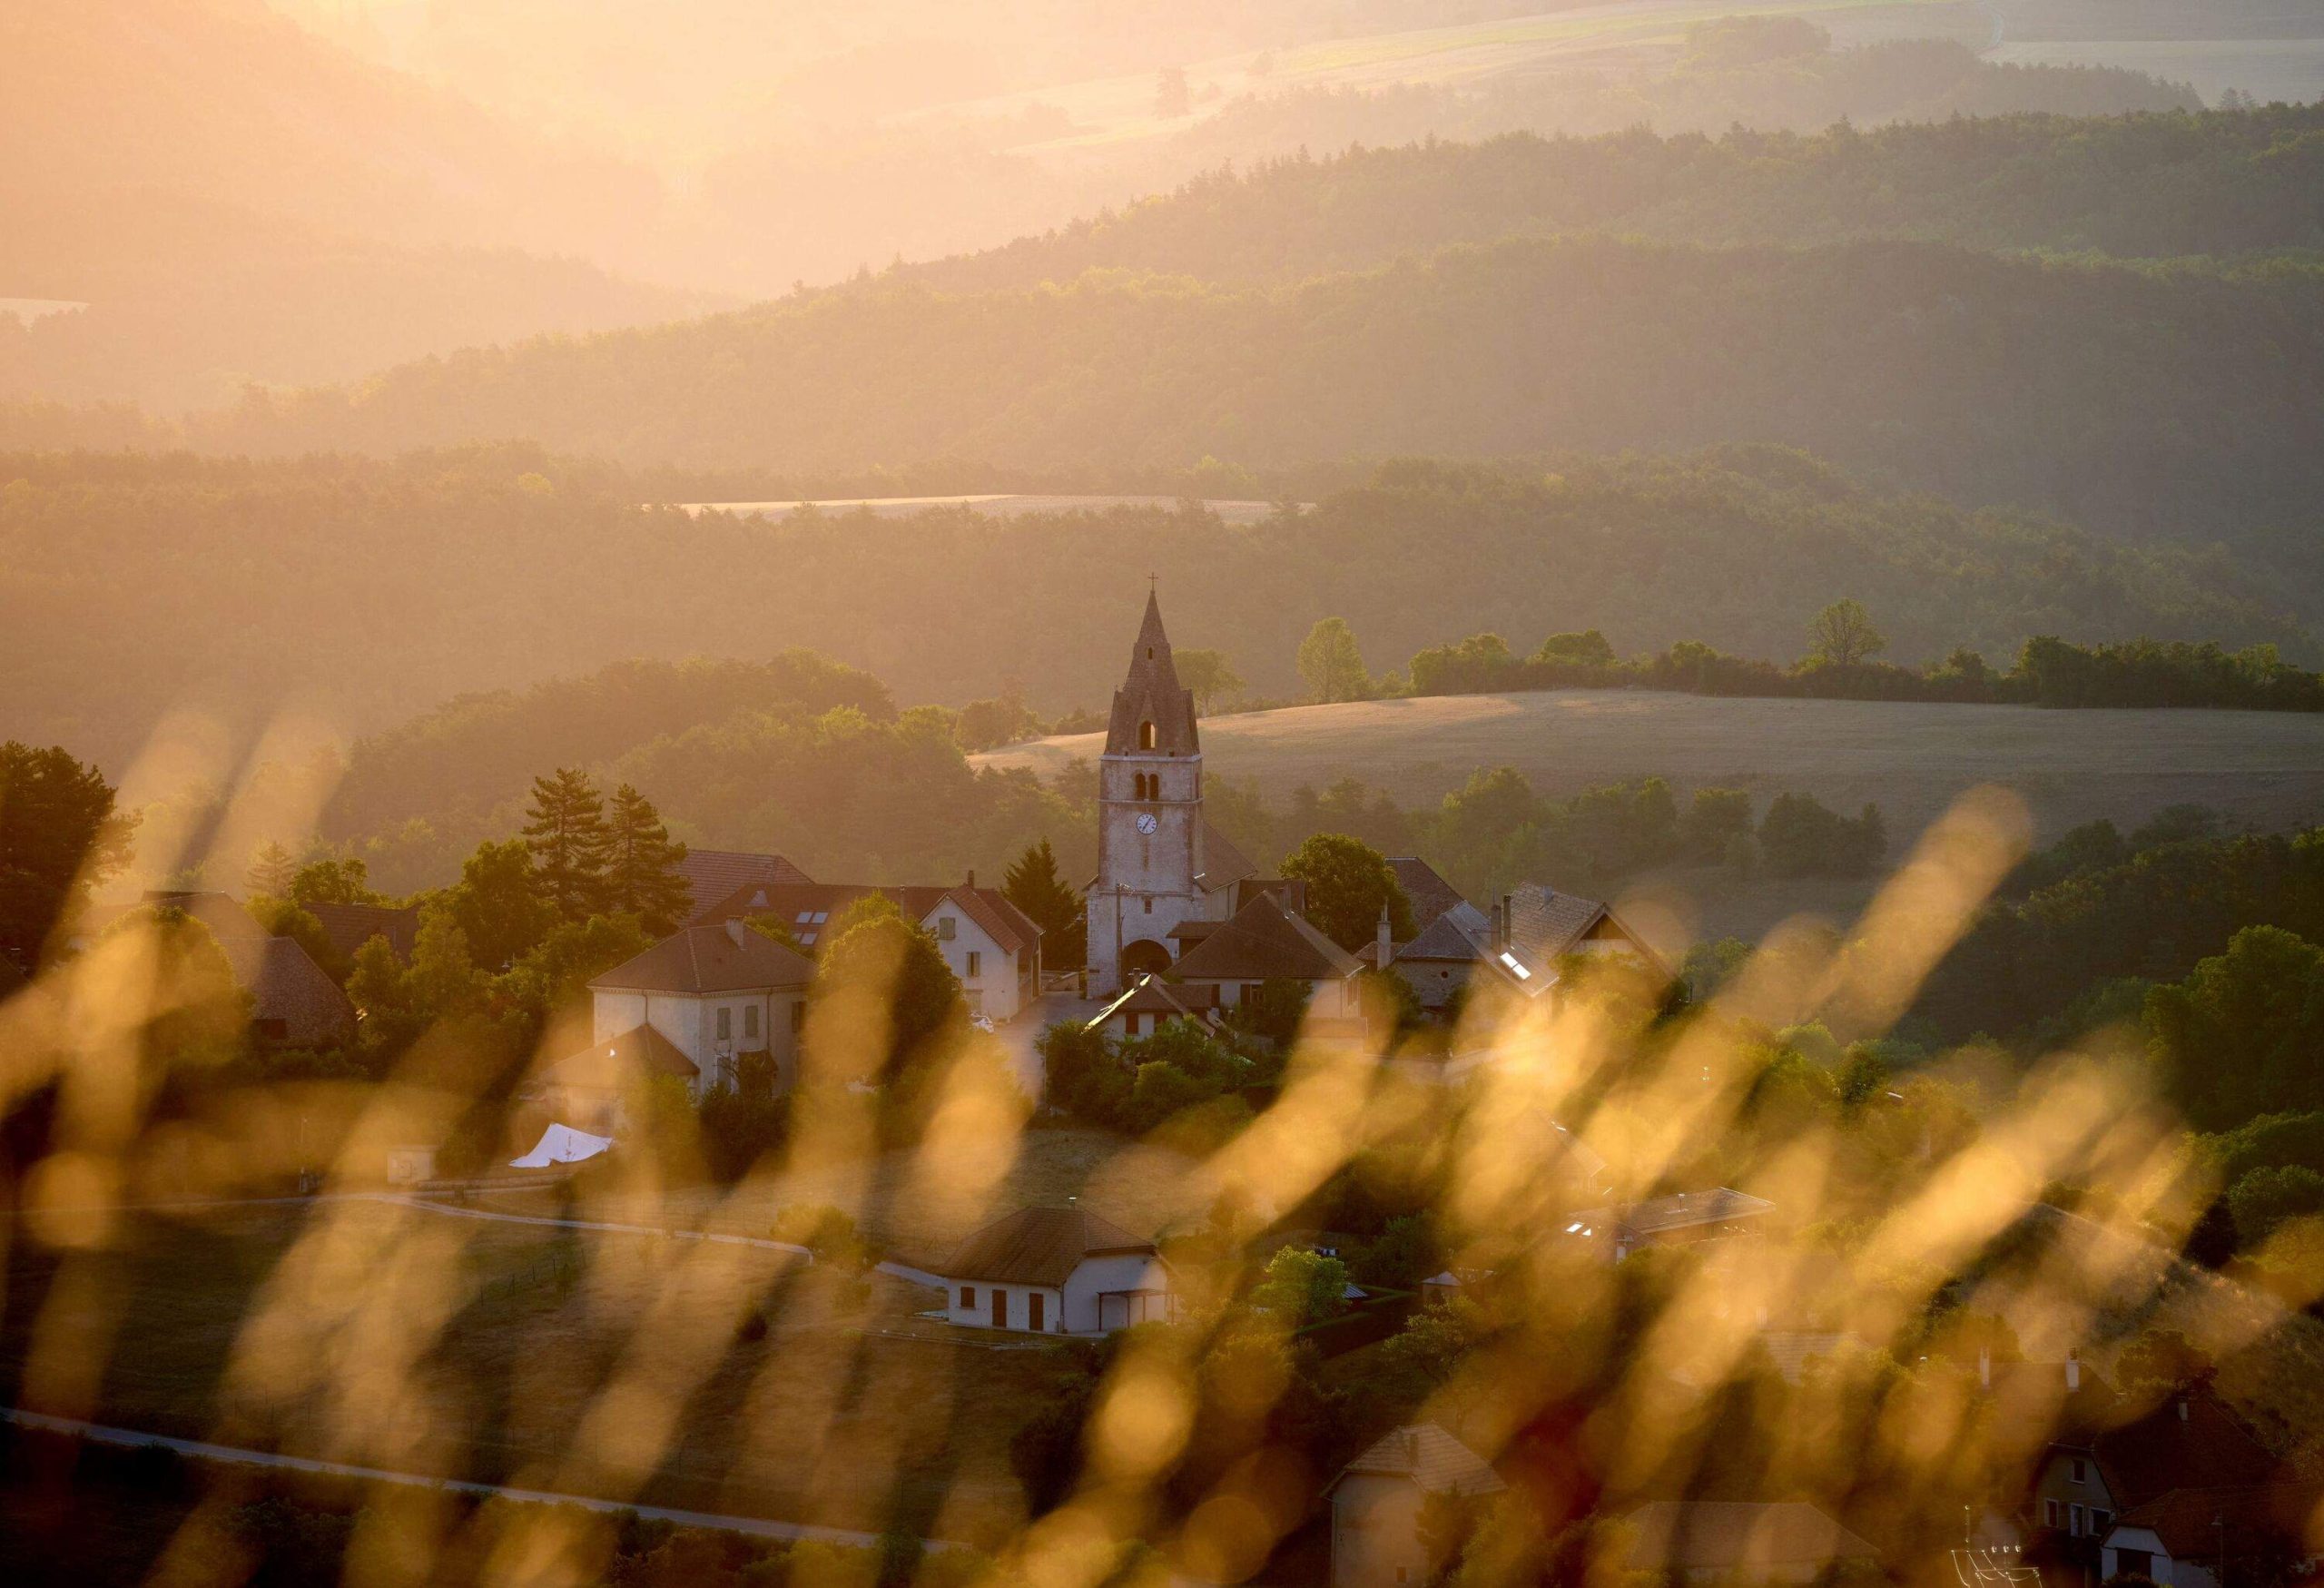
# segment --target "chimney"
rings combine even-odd
[[[2064,1365],[2064,1375],[2065,1386],[2069,1393],[2078,1392],[2081,1386],[2081,1367],[2077,1351],[2070,1350]]]
[[[1393,958],[1391,919],[1388,907],[1384,902],[1377,922],[1375,968],[1385,971]]]
[[[965,886],[970,890],[974,890],[977,886],[975,871],[971,868],[967,871]]]
[[[1496,946],[1499,951],[1506,951],[1511,948],[1513,936],[1513,894],[1505,893],[1501,896],[1498,915],[1499,942]]]
[[[726,933],[734,946],[739,949],[743,946],[745,932],[747,929],[743,921],[740,917],[727,919],[724,924]]]
[[[1992,1359],[1990,1346],[1981,1345],[1978,1354],[1978,1369],[1981,1387],[1990,1390],[1992,1384]]]

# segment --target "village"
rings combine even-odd
[[[2038,1295],[2023,1269],[1930,1276],[1901,1312],[1894,1278],[1819,1233],[1849,1198],[1826,1186],[1787,1199],[1784,1171],[1699,1138],[1743,1126],[1709,1110],[1679,1126],[1699,1139],[1645,1146],[1656,1117],[1703,1108],[1665,1075],[1620,1101],[1607,1010],[1649,1022],[1673,1005],[1674,968],[1610,905],[1536,883],[1472,902],[1418,855],[1360,857],[1350,873],[1265,877],[1206,816],[1199,721],[1151,595],[1113,697],[1098,776],[1098,868],[1078,892],[1077,955],[990,883],[824,883],[779,854],[689,849],[671,864],[674,931],[586,981],[586,1024],[540,1055],[512,1100],[500,1157],[458,1169],[439,1161],[440,1141],[357,1130],[298,1170],[298,1189],[625,1239],[684,1234],[852,1277],[862,1295],[823,1322],[957,1359],[962,1379],[1041,1345],[1103,1353],[1115,1370],[1176,1347],[1128,1343],[1238,1316],[1362,1408],[1364,1376],[1431,1364],[1394,1424],[1276,1494],[1257,1540],[1211,1547],[1212,1576],[1381,1588],[1442,1581],[1512,1500],[1550,1519],[1611,1527],[1619,1570],[1691,1582],[1891,1581],[2272,1588],[2301,1571],[2321,1478],[2284,1456],[2298,1429],[2256,1427],[2180,1317],[2099,1331],[2097,1309]],[[849,930],[889,933],[879,995],[902,1008],[911,952],[941,966],[953,1078],[977,1070],[996,1103],[949,1136],[943,1103],[849,1198],[691,1201],[665,1182],[668,1121],[744,1093],[867,1121],[913,1086],[960,1094],[968,1082],[911,1078],[923,1057],[839,1021],[822,952]],[[1710,1436],[1738,1386],[1807,1415],[1846,1400],[1876,1354],[1940,1375],[1905,1396],[1947,1453],[1926,1494],[1865,1494],[1795,1457],[1760,1471],[1620,1451],[1644,1429],[1674,1449]],[[254,1040],[284,1050],[346,1046],[372,1017],[294,936],[272,934],[226,893],[152,891],[133,908],[202,923],[247,994]],[[1127,1119],[1164,1061],[1214,1084],[1158,1107],[1165,1195],[1108,1188],[1105,1120]],[[412,963],[422,925],[417,907],[319,901],[307,906],[340,962]],[[1689,1327],[1595,1346],[1595,1366],[1528,1364],[1506,1406],[1478,1376],[1510,1350],[1561,1353],[1649,1294]],[[1943,1156],[1919,1105],[1882,1081],[1852,1115],[1898,1185]],[[1435,1188],[1419,1209],[1348,1179],[1360,1145],[1311,1172],[1295,1166],[1316,1135],[1363,1134],[1365,1110],[1389,1114],[1376,1153]],[[1069,1140],[1091,1172],[1047,1179],[1022,1167]],[[1582,1437],[1582,1407],[1622,1406],[1630,1432]],[[1009,1455],[1029,1491],[1070,1458],[1067,1455]],[[1330,1095],[1353,1072],[1375,1090],[1354,1115]],[[1350,898],[1377,915],[1360,942],[1347,940]],[[1698,1094],[1717,1094],[1716,1060],[1696,1055]],[[1017,1168],[974,1169],[979,1149],[1016,1156]]]

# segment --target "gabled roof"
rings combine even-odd
[[[1474,1495],[1501,1492],[1506,1485],[1489,1463],[1448,1431],[1433,1422],[1403,1426],[1375,1441],[1344,1468],[1341,1475],[1363,1475],[1408,1478],[1431,1494]]]
[[[1509,948],[1540,978],[1560,956],[1577,951],[1587,940],[1611,933],[1632,944],[1649,964],[1668,975],[1668,967],[1648,943],[1619,919],[1605,902],[1556,891],[1542,884],[1522,884],[1507,895]]]
[[[767,853],[691,848],[675,868],[689,887],[689,923],[697,923],[710,918],[709,912],[739,888],[756,883],[803,883],[812,881],[803,871],[783,856]]]
[[[2263,1484],[2177,1488],[2118,1515],[2113,1530],[2137,1528],[2154,1533],[2171,1557],[2185,1560],[2214,1559],[2221,1541],[2218,1524],[2222,1523],[2240,1551],[2247,1553],[2257,1538],[2270,1537],[2302,1545],[2318,1500],[2317,1485],[2310,1481]]]
[[[1398,961],[1440,961],[1467,962],[1486,953],[1491,932],[1490,919],[1473,906],[1462,901],[1427,922],[1412,940],[1395,947],[1393,958]]]
[[[1000,890],[988,887],[823,883],[748,883],[710,907],[704,919],[718,921],[763,914],[774,916],[805,949],[817,949],[832,919],[858,900],[873,893],[890,898],[913,922],[923,922],[949,900],[1009,953],[1025,952],[1042,936],[1042,931]]]
[[[1155,1247],[1099,1216],[1080,1208],[1027,1207],[972,1233],[936,1271],[951,1279],[1053,1287],[1062,1286],[1084,1259],[1098,1255],[1154,1255]]]
[[[1415,924],[1423,928],[1455,907],[1467,904],[1457,890],[1424,860],[1414,856],[1390,857],[1387,862],[1410,905]]]
[[[342,959],[349,960],[373,936],[383,937],[398,958],[409,962],[415,947],[420,912],[417,907],[372,904],[317,902],[301,906],[317,919],[333,947]]]
[[[1206,985],[1173,985],[1150,973],[1143,973],[1086,1024],[1094,1029],[1118,1014],[1146,1013],[1202,1021],[1217,1008],[1217,990]]]
[[[1277,978],[1315,981],[1342,979],[1355,972],[1359,962],[1302,917],[1291,914],[1277,899],[1263,894],[1188,949],[1173,969],[1181,981],[1259,981]]]
[[[294,1043],[342,1041],[353,1034],[357,1013],[342,990],[294,938],[270,936],[243,906],[225,893],[202,891],[154,891],[146,893],[144,907],[176,909],[208,928],[225,957],[238,984],[251,995],[253,1022],[281,1021],[284,1029],[281,1040]]]
[[[1256,867],[1244,853],[1206,815],[1203,826],[1205,870],[1196,880],[1206,892],[1216,893],[1255,875]]]
[[[1274,897],[1293,913],[1305,916],[1307,911],[1307,884],[1303,878],[1264,878],[1252,876],[1241,879],[1236,884],[1234,909],[1238,912],[1258,897]]]
[[[1659,1501],[1642,1505],[1627,1519],[1637,1533],[1626,1563],[1633,1570],[1655,1572],[1746,1572],[1755,1575],[1773,1566],[1822,1566],[1837,1561],[1878,1558],[1876,1546],[1807,1504],[1699,1501]]]
[[[1104,755],[1144,754],[1187,756],[1200,753],[1193,694],[1179,684],[1156,595],[1150,592],[1125,682],[1114,695]],[[1155,744],[1149,751],[1140,745],[1140,725],[1150,723],[1155,729]]]
[[[801,988],[812,981],[814,968],[805,957],[756,932],[743,927],[732,932],[723,924],[689,926],[590,981],[591,989],[698,994]]]
[[[2277,1471],[2276,1458],[2209,1392],[2172,1396],[2137,1418],[2093,1431],[2062,1430],[2055,1443],[2066,1448],[2089,1450],[2116,1504],[2127,1512],[2188,1484],[2249,1485],[2266,1483]]]
[[[616,1088],[638,1074],[666,1074],[690,1079],[699,1075],[699,1067],[663,1034],[649,1025],[639,1025],[606,1041],[598,1042],[558,1060],[543,1072],[543,1080],[562,1087]]]

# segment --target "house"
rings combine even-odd
[[[534,1083],[534,1097],[556,1120],[596,1135],[616,1137],[625,1134],[632,1120],[629,1105],[656,1076],[673,1077],[686,1086],[690,1097],[700,1098],[703,1069],[655,1027],[643,1024],[595,1043],[548,1066]]]
[[[689,926],[592,980],[593,1043],[603,1047],[645,1029],[657,1034],[694,1070],[688,1090],[698,1098],[707,1089],[734,1082],[742,1059],[763,1054],[775,1064],[779,1088],[787,1088],[796,1076],[798,1040],[813,966],[805,957],[732,919],[719,924]],[[660,1063],[660,1046],[642,1036],[631,1051],[651,1063]]]
[[[1230,919],[1209,927],[1171,968],[1178,985],[1189,989],[1208,989],[1221,1009],[1232,1009],[1268,981],[1296,981],[1307,986],[1311,1019],[1344,1021],[1362,1018],[1355,977],[1361,962],[1295,911],[1281,893],[1259,891]]]
[[[2310,1524],[2319,1497],[2314,1483],[2283,1483],[2234,1487],[2198,1486],[2173,1490],[2125,1512],[2099,1541],[2102,1581],[2120,1575],[2145,1576],[2162,1588],[2219,1588],[2275,1580],[2279,1564],[2311,1565],[2318,1553]]]
[[[1173,985],[1148,972],[1140,972],[1133,983],[1087,1022],[1088,1028],[1121,1041],[1153,1035],[1167,1020],[1184,1019],[1210,1029],[1220,1023],[1221,1012],[1216,990],[1206,985]]]
[[[804,884],[812,881],[803,871],[782,855],[721,850],[689,849],[675,868],[688,888],[686,924],[715,924],[720,918],[714,913],[733,893],[744,887],[772,884]]]
[[[1041,930],[998,889],[977,886],[972,872],[964,884],[885,886],[773,882],[744,885],[717,902],[709,913],[719,920],[763,915],[782,924],[802,949],[812,955],[825,942],[829,923],[858,900],[875,893],[891,900],[904,915],[929,930],[960,985],[970,1015],[1004,1022],[1031,1005],[1039,996]]]
[[[1659,1501],[1641,1505],[1626,1519],[1636,1533],[1625,1563],[1630,1570],[1692,1581],[1718,1580],[1753,1583],[1810,1583],[1838,1568],[1877,1569],[1879,1553],[1873,1545],[1812,1505],[1796,1502]]]
[[[359,1016],[343,991],[295,939],[270,936],[242,905],[223,892],[148,891],[141,907],[173,908],[207,926],[227,961],[238,985],[251,996],[251,1032],[260,1043],[271,1047],[324,1049],[343,1046],[354,1040]]]
[[[1500,897],[1489,913],[1462,898],[1433,868],[1416,857],[1398,857],[1389,863],[1413,907],[1417,932],[1403,943],[1391,942],[1384,925],[1378,941],[1364,951],[1367,963],[1391,968],[1412,987],[1423,1013],[1448,1019],[1472,991],[1487,990],[1529,1001],[1551,993],[1559,983],[1559,962],[1574,956],[1625,956],[1669,980],[1671,972],[1665,962],[1604,902],[1530,883]]]
[[[1135,1324],[1167,1319],[1175,1304],[1169,1273],[1154,1246],[1085,1208],[1029,1207],[976,1230],[933,1272],[941,1277],[947,1293],[946,1314],[951,1323],[970,1327],[1086,1336],[1104,1335]]]
[[[1393,1588],[1432,1582],[1442,1562],[1433,1560],[1423,1537],[1423,1516],[1432,1499],[1476,1499],[1503,1491],[1506,1484],[1486,1460],[1439,1425],[1427,1423],[1402,1426],[1374,1443],[1344,1469],[1326,1492],[1331,1507],[1331,1588]]]
[[[2277,1460],[2212,1394],[2200,1389],[2172,1396],[2139,1415],[2120,1396],[2086,1397],[2068,1403],[2073,1414],[2056,1431],[2038,1466],[2028,1504],[2034,1549],[2075,1564],[2096,1570],[2104,1541],[2122,1518],[2148,1507],[2173,1491],[2194,1487],[2251,1487],[2267,1484],[2276,1475]]]
[[[394,906],[382,904],[316,902],[300,906],[317,920],[341,962],[350,962],[371,937],[382,937],[399,962],[409,963],[417,940],[420,912],[416,906]]]
[[[1563,1237],[1601,1247],[1618,1262],[1648,1246],[1687,1244],[1753,1233],[1756,1222],[1775,1209],[1770,1200],[1721,1187],[1712,1190],[1675,1195],[1618,1206],[1591,1208],[1574,1213],[1561,1233]]]

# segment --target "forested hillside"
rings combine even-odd
[[[1103,703],[1120,670],[1123,626],[1150,570],[1160,577],[1181,646],[1223,648],[1257,691],[1290,693],[1298,642],[1319,617],[1344,615],[1383,673],[1425,646],[1489,627],[1527,650],[1551,631],[1601,627],[1624,654],[1688,639],[1783,660],[1803,652],[1809,616],[1844,595],[1866,602],[1906,663],[1970,644],[2003,663],[2028,636],[2280,642],[2304,660],[2314,649],[2275,591],[2218,554],[2130,550],[2051,520],[1879,492],[1794,452],[1728,449],[1689,459],[1561,459],[1551,472],[1414,462],[1388,467],[1303,514],[1237,528],[1198,511],[1129,510],[998,521],[953,508],[893,520],[820,513],[778,522],[640,508],[646,486],[619,470],[506,447],[406,459],[260,461],[115,455],[0,455],[0,736],[69,743],[118,768],[172,707],[191,705],[245,725],[295,706],[349,734],[372,732],[460,694],[520,687],[630,656],[764,658],[803,645],[887,679],[902,700],[957,703],[1018,686],[1045,714]],[[474,730],[411,777],[484,752],[499,729],[481,705],[456,714]],[[707,716],[665,711],[668,732]]]
[[[1718,136],[1659,137],[1640,129],[1587,140],[1513,133],[1474,143],[1433,142],[1264,163],[1241,174],[1225,169],[1146,201],[996,250],[912,268],[913,276],[956,291],[1070,280],[1093,268],[1131,269],[1222,280],[1283,280],[1375,265],[1401,254],[1530,232],[1608,231],[1681,242],[1817,243],[1883,237],[1930,239],[1980,248],[2098,252],[2121,257],[2219,256],[2324,247],[2324,104],[2229,112],[2097,117],[2020,115],[1789,133],[1733,128]]]
[[[1595,238],[1513,241],[1270,290],[1094,273],[1069,285],[951,296],[916,283],[881,281],[679,325],[470,352],[403,367],[360,386],[244,407],[207,436],[229,450],[375,450],[513,437],[632,461],[774,465],[803,474],[943,457],[1015,467],[1123,469],[1217,458],[1263,466],[1346,456],[1536,454],[1551,449],[1668,450],[1738,440],[1793,444],[1970,503],[2028,503],[2112,532],[2208,541],[2306,521],[2324,488],[2324,274],[2298,269],[2250,279],[2004,259],[1921,242],[1711,251]]]

